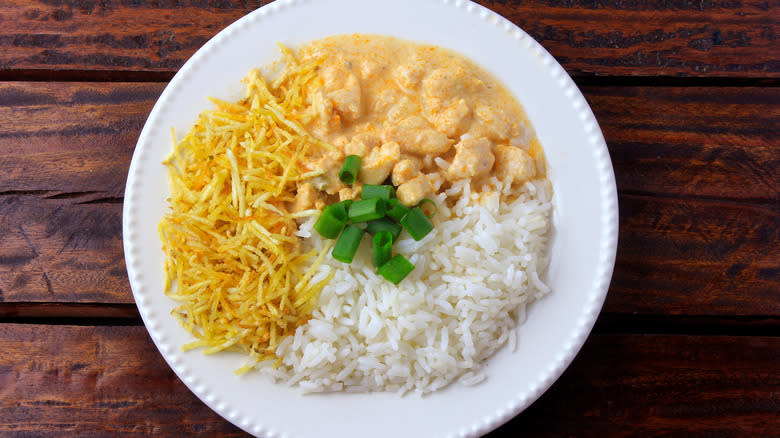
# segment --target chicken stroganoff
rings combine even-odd
[[[325,176],[301,185],[294,209],[301,210],[322,205],[323,194],[338,194],[340,200],[356,198],[359,189],[345,187],[338,178],[338,168],[345,155],[355,154],[364,157],[359,182],[369,184],[380,184],[389,178],[397,189],[397,198],[407,205],[412,205],[457,181],[467,179],[479,187],[493,175],[506,184],[520,183],[544,174],[543,152],[519,104],[500,83],[472,62],[450,51],[435,47],[415,45],[392,38],[358,35],[330,37],[311,43],[300,50],[301,61],[323,59],[318,74],[323,86],[312,94],[312,110],[318,115],[306,125],[312,134],[339,147],[311,164],[311,169],[329,169]]]

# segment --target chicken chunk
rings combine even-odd
[[[374,60],[368,59],[361,59],[358,63],[358,68],[362,79],[366,80],[370,80],[382,69],[382,65]]]
[[[367,93],[366,96],[366,106],[375,113],[388,113],[396,104],[402,100],[401,93],[397,88],[387,88],[374,95]]]
[[[451,148],[452,144],[451,140],[444,134],[432,128],[428,122],[423,118],[418,116],[412,116],[404,119],[397,123],[386,123],[384,129],[383,134],[385,141],[392,141],[396,142],[400,145],[403,152],[416,155],[424,155],[429,154],[438,155],[446,152]]]
[[[348,143],[348,139],[347,136],[343,135],[338,135],[338,136],[334,138],[331,142],[332,145],[339,147],[343,149],[345,148]]]
[[[402,89],[409,90],[414,90],[419,84],[425,72],[424,64],[420,61],[412,62],[400,65],[393,72],[395,80]]]
[[[322,80],[326,90],[331,91],[339,88],[343,83],[344,78],[350,73],[345,62],[340,62],[334,59],[333,59],[321,66],[319,70],[319,75]]]
[[[399,185],[396,191],[396,198],[403,204],[407,206],[417,205],[422,199],[431,195],[433,189],[428,178],[424,174],[420,174],[411,180]]]
[[[495,158],[491,150],[492,143],[484,137],[475,138],[471,137],[461,141],[455,145],[456,152],[453,160],[447,170],[447,177],[450,181],[454,181],[467,178],[479,178],[489,173],[494,163]]]
[[[438,191],[444,182],[444,178],[442,176],[439,172],[433,172],[425,175],[433,191]]]
[[[496,177],[509,184],[517,182],[522,182],[536,177],[536,166],[532,157],[526,152],[519,148],[511,146],[497,145],[494,151],[496,161],[495,172]]]
[[[389,175],[395,164],[400,160],[401,154],[401,149],[398,143],[394,142],[388,142],[377,148],[372,149],[364,161],[359,174],[360,180],[366,184],[381,184]]]
[[[474,117],[475,121],[472,130],[475,135],[480,136],[484,136],[494,141],[503,141],[520,134],[518,127],[514,124],[503,110],[489,105],[478,105],[474,110]]]
[[[312,108],[316,115],[316,119],[311,127],[312,133],[319,137],[325,137],[332,132],[338,130],[341,126],[341,117],[335,112],[332,100],[325,95],[321,90],[313,94],[312,101]]]
[[[484,86],[483,82],[472,75],[466,69],[459,65],[455,65],[444,68],[435,69],[423,79],[423,99],[450,100],[478,90]]]
[[[440,131],[450,137],[456,137],[465,130],[470,114],[470,108],[464,97],[484,86],[482,82],[469,73],[462,67],[457,65],[452,67],[436,69],[426,76],[423,82],[422,106],[428,119]]]
[[[339,178],[338,174],[344,158],[343,153],[337,149],[329,152],[313,162],[313,168],[309,170],[323,169],[325,173],[317,177],[312,179],[312,183],[316,189],[324,191],[329,194],[336,194],[344,185]]]
[[[450,104],[441,104],[434,108],[429,107],[426,105],[425,109],[428,120],[440,131],[449,137],[456,137],[465,130],[470,114],[470,107],[464,99],[461,98]]]
[[[388,121],[392,122],[396,122],[401,120],[413,114],[417,114],[419,111],[419,107],[412,100],[405,96],[392,106],[388,112],[387,117]]]
[[[364,158],[373,149],[380,145],[381,141],[376,135],[369,133],[364,133],[353,136],[351,139],[344,147],[344,155],[358,155]]]
[[[392,181],[393,185],[398,186],[416,177],[420,173],[421,167],[421,160],[411,157],[398,161],[393,168],[392,173]]]
[[[316,189],[313,184],[307,182],[303,184],[298,188],[292,208],[292,212],[298,212],[315,208],[322,209],[325,203],[324,201],[322,192]]]
[[[354,74],[348,74],[344,83],[341,87],[328,93],[328,97],[332,100],[334,108],[346,122],[351,122],[359,118],[361,114],[361,89],[360,84],[357,78]]]
[[[349,187],[344,187],[338,191],[340,201],[349,200],[355,200],[361,195],[362,191],[362,185],[360,182],[356,182]]]

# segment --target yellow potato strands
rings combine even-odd
[[[245,79],[248,94],[236,104],[211,98],[216,108],[202,113],[187,135],[177,143],[164,164],[168,166],[171,190],[170,211],[160,223],[159,230],[165,254],[166,291],[170,297],[182,303],[172,312],[197,339],[183,348],[203,347],[206,354],[229,349],[246,352],[256,361],[273,358],[278,343],[306,321],[317,304],[319,293],[330,278],[312,283],[313,272],[329,249],[302,253],[295,219],[319,213],[315,210],[290,214],[287,207],[294,199],[296,182],[320,175],[322,171],[309,171],[303,164],[321,155],[329,146],[310,136],[302,126],[310,115],[307,111],[307,94],[320,84],[316,74],[317,63],[301,64],[284,48],[286,68],[269,86],[257,71],[252,71]],[[237,372],[244,372],[252,366],[251,362]]]

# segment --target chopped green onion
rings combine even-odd
[[[438,211],[438,207],[436,203],[432,200],[428,198],[423,198],[418,204],[418,208],[419,206],[422,210],[424,205],[428,205],[432,206],[426,209],[432,213],[428,214],[426,212],[425,216],[430,219],[431,218],[435,216]]]
[[[348,216],[347,210],[343,204],[337,203],[325,207],[314,225],[314,229],[322,236],[329,239],[334,239],[338,237],[347,222]]]
[[[395,255],[395,256],[378,268],[377,273],[389,281],[396,285],[400,283],[414,268],[414,267],[405,257],[400,254]]]
[[[423,238],[434,228],[432,224],[419,207],[413,207],[400,221],[401,224],[417,242]]]
[[[392,253],[392,245],[393,239],[391,233],[387,231],[381,231],[373,236],[372,255],[372,259],[374,266],[378,268],[382,266],[391,259]]]
[[[382,218],[380,219],[374,220],[367,223],[366,231],[373,235],[375,235],[380,232],[386,231],[390,233],[394,242],[396,241],[399,235],[402,230],[402,226],[386,218]]]
[[[353,184],[357,177],[361,164],[361,157],[357,155],[348,155],[345,159],[342,167],[339,172],[339,179],[346,184]]]
[[[364,231],[359,227],[352,225],[347,225],[342,232],[335,244],[331,254],[333,258],[344,263],[351,263],[359,247]]]
[[[393,185],[376,185],[364,184],[362,187],[362,199],[382,198],[386,200],[389,200],[395,196],[395,191]]]
[[[399,221],[409,212],[409,208],[403,205],[397,198],[393,198],[388,201],[389,205],[387,215],[388,216],[397,221]]]
[[[371,199],[366,199],[358,201],[354,201],[349,207],[348,214],[349,219],[353,222],[365,222],[378,219],[384,217],[386,213],[386,201],[381,198],[375,198]]]
[[[346,209],[344,210],[348,210],[349,206],[355,201],[348,199],[344,200],[337,203],[334,205],[344,205],[342,206]]]

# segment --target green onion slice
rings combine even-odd
[[[419,202],[417,206],[421,208],[421,210],[426,210],[431,213],[426,213],[424,212],[426,217],[430,219],[434,217],[438,211],[438,206],[433,200],[428,198],[424,198]]]
[[[353,202],[349,207],[348,214],[349,219],[353,222],[365,222],[383,218],[386,214],[386,201],[381,198],[373,198]]]
[[[375,236],[378,232],[386,231],[390,233],[394,242],[397,240],[399,235],[402,230],[402,226],[398,224],[387,218],[379,219],[367,222],[366,231]]]
[[[335,244],[331,254],[333,258],[347,264],[351,263],[359,247],[364,231],[359,227],[352,225],[347,225],[342,232]]]
[[[347,210],[343,204],[337,203],[325,207],[314,225],[314,229],[322,236],[329,239],[334,239],[338,237],[347,222],[348,216]]]
[[[342,167],[339,172],[339,179],[346,184],[353,184],[357,177],[359,170],[361,166],[361,157],[357,155],[348,155],[345,159]]]
[[[391,185],[376,185],[364,184],[362,187],[362,191],[361,195],[363,199],[382,198],[386,200],[389,200],[395,196],[395,188]]]
[[[393,239],[391,233],[387,231],[381,231],[373,236],[372,255],[372,261],[375,267],[379,268],[391,259],[392,255],[392,247]]]
[[[425,237],[434,227],[430,220],[425,215],[419,207],[413,207],[400,221],[401,224],[414,239],[418,241]]]
[[[349,206],[355,201],[348,199],[345,200],[337,203],[335,204],[338,205],[342,205],[345,209],[345,211],[348,211]]]
[[[378,268],[377,273],[389,281],[396,285],[398,284],[414,269],[414,265],[407,260],[403,255],[397,254],[388,261]]]
[[[403,205],[397,198],[393,198],[388,201],[388,207],[387,216],[388,216],[397,221],[399,221],[409,212],[409,208]]]

